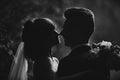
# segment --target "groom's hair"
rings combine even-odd
[[[64,13],[64,16],[66,19],[63,26],[63,31],[60,33],[65,36],[66,40],[68,37],[68,41],[71,41],[72,44],[74,44],[74,42],[79,44],[80,41],[83,40],[81,41],[85,41],[87,42],[94,31],[94,15],[92,11],[85,8],[73,8],[75,7],[67,9]],[[73,40],[75,41],[72,41]]]

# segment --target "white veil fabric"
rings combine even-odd
[[[21,42],[18,47],[17,51],[16,52],[16,56],[15,54],[14,58],[11,68],[9,75],[9,80],[27,80],[32,77],[33,77],[34,73],[33,75],[33,69],[34,61],[28,60],[24,57],[24,42]],[[57,58],[53,57],[48,57],[50,61],[51,66],[51,70],[56,73],[58,68],[59,60]]]
[[[21,42],[18,47],[16,54],[14,57],[14,58],[11,68],[9,75],[9,80],[27,80],[28,76],[27,77],[28,64],[27,60],[25,58],[23,53],[24,51],[24,42]]]

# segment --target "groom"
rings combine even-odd
[[[95,55],[93,55],[91,51],[91,47],[89,43],[88,44],[89,39],[94,31],[94,14],[90,10],[83,8],[70,8],[65,11],[64,15],[66,19],[64,23],[63,29],[61,33],[65,39],[65,45],[70,46],[72,50],[70,54],[66,57],[61,60],[60,61],[57,74],[60,79],[61,77],[61,80],[94,80],[108,80],[109,76],[108,76],[109,74],[105,65],[104,64],[104,60],[103,62],[99,61],[99,57],[98,59]]]

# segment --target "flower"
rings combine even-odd
[[[120,70],[120,46],[116,44],[106,41],[104,41],[97,43],[93,43],[92,47],[91,52],[93,55],[94,56],[100,60],[105,60],[100,62],[104,62],[102,63],[106,62],[105,63],[110,70],[115,70],[116,71]]]
[[[107,41],[103,41],[99,43],[98,44],[98,45],[103,46],[109,49],[111,48],[112,44],[112,43]]]

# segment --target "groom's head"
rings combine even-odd
[[[63,31],[60,33],[64,36],[66,44],[67,45],[71,47],[73,47],[79,44],[89,43],[88,42],[88,41],[91,35],[94,31],[94,15],[90,10],[83,8],[69,8],[71,9],[67,9],[64,13],[64,16],[66,19],[63,26]]]

